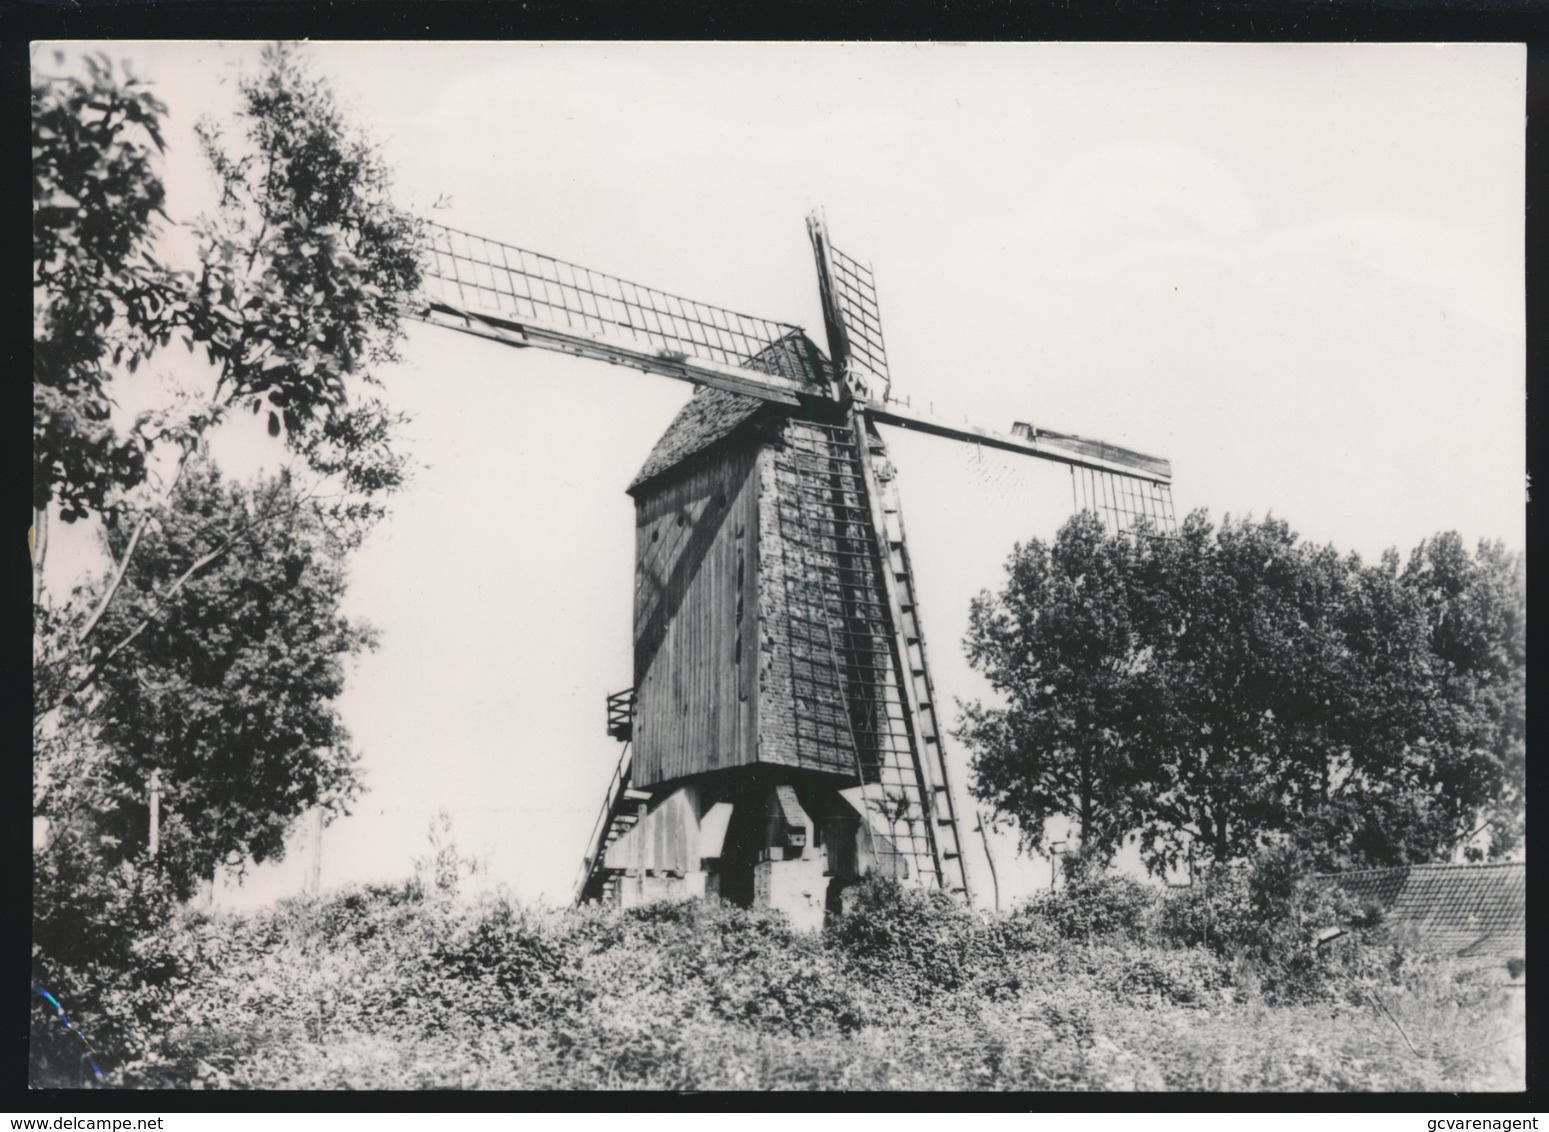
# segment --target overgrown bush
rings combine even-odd
[[[1318,952],[1327,983],[1344,991],[1290,1001],[1286,971],[1253,967],[1228,932],[1236,887],[1154,895],[1144,915],[1131,887],[1099,883],[995,917],[971,912],[948,898],[873,880],[850,894],[848,910],[820,933],[795,932],[783,915],[694,902],[629,909],[525,907],[504,897],[425,899],[410,886],[378,886],[289,901],[246,915],[179,911],[136,947],[171,973],[159,983],[135,982],[103,995],[93,1026],[117,1026],[112,1054],[101,1059],[106,1084],[182,1088],[620,1088],[1409,1089],[1518,1087],[1498,1052],[1516,1038],[1499,989],[1478,974],[1418,958],[1392,933],[1350,934]],[[50,1057],[66,1069],[80,1042],[60,1026]],[[1207,945],[1196,914],[1203,908],[1215,916]],[[1244,903],[1253,898],[1246,870],[1237,880]]]
[[[1146,1007],[1168,1006],[1195,1007],[1220,1006],[1230,983],[1230,969],[1218,957],[1201,948],[1177,949],[1148,947],[1117,950],[1110,952],[1112,992],[1119,1000]]]
[[[1336,946],[1320,946],[1319,933],[1328,928],[1374,926],[1374,916],[1359,907],[1338,887],[1317,880],[1305,855],[1290,846],[1268,846],[1243,863],[1207,865],[1190,888],[1170,892],[1160,906],[1156,927],[1161,937],[1176,945],[1204,947],[1238,965],[1238,983],[1272,1002],[1315,1001],[1341,996],[1354,957],[1370,962],[1380,941],[1373,939],[1368,946],[1353,946],[1350,939]]]
[[[1061,888],[1035,896],[1027,907],[1028,913],[1042,917],[1063,939],[1089,942],[1114,937],[1129,940],[1140,940],[1146,938],[1149,919],[1157,899],[1155,890],[1127,875],[1105,871],[1092,862],[1076,854],[1063,859],[1065,882]]]
[[[681,1021],[712,1021],[748,1025],[763,1032],[808,1035],[833,1029],[850,1030],[859,1025],[859,1001],[838,957],[824,948],[821,937],[794,931],[783,915],[691,901],[650,905],[620,913],[594,908],[567,915],[570,962],[581,1004],[613,1013],[624,988],[645,987],[670,1005],[671,1016]]]
[[[35,988],[32,1005],[32,1072],[34,1082],[71,1087],[95,1083],[92,1056],[99,1064],[122,1061],[141,1048],[165,987],[183,974],[168,925],[178,917],[178,907],[149,861],[126,858],[108,867],[94,850],[86,830],[62,824],[53,828],[50,842],[34,854],[31,977]]]
[[[966,983],[979,925],[976,915],[943,891],[904,887],[890,880],[870,876],[846,892],[846,908],[828,927],[829,938],[847,969],[862,982],[868,995],[881,1000],[900,999],[907,1003],[927,1003],[940,992],[957,990]]]

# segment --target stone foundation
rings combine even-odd
[[[824,863],[820,856],[787,860],[771,860],[760,862],[754,866],[754,907],[775,909],[786,914],[798,930],[820,930],[823,925],[829,878],[825,876]]]

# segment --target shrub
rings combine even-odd
[[[1000,1001],[1014,998],[1029,989],[1043,985],[1058,976],[1065,941],[1035,905],[1024,904],[1005,914],[986,918],[972,936],[968,960],[972,977],[968,987],[977,996],[987,1001]]]
[[[167,886],[148,861],[126,859],[107,866],[81,828],[60,826],[50,844],[34,854],[32,982],[57,1003],[34,993],[31,1026],[40,1040],[32,1043],[31,1080],[36,1085],[86,1086],[97,1083],[91,1060],[82,1057],[89,1045],[98,1064],[109,1065],[131,1057],[153,1037],[156,1004],[169,985],[187,973],[173,944],[177,906]],[[60,1009],[70,1019],[71,1030],[59,1018]]]
[[[1200,868],[1191,887],[1169,890],[1159,901],[1156,923],[1158,938],[1175,946],[1205,948],[1223,955],[1231,955],[1240,947],[1246,935],[1251,914],[1246,872],[1244,868],[1221,864],[1211,864]]]
[[[1500,1054],[1521,1040],[1500,989],[1479,973],[1416,957],[1399,935],[1381,927],[1343,937],[1316,952],[1316,995],[1295,991],[1296,969],[1249,951],[1231,909],[1252,906],[1252,878],[1245,868],[1138,914],[1131,887],[1092,885],[1053,916],[1043,900],[1001,916],[980,916],[943,897],[874,880],[862,886],[824,934],[797,933],[781,914],[692,902],[626,910],[529,908],[500,897],[462,903],[417,899],[402,886],[355,889],[332,897],[291,900],[245,916],[180,911],[128,952],[172,973],[156,985],[131,978],[101,994],[99,1024],[117,1027],[112,1056],[101,1058],[106,1084],[208,1088],[614,1088],[1421,1089],[1519,1086]],[[52,1084],[79,1070],[73,1036],[54,1020],[57,1030],[43,1056]],[[1269,939],[1322,912],[1297,883],[1279,892],[1287,911]],[[1203,910],[1213,916],[1209,945],[1186,943]],[[1097,900],[1100,891],[1114,892],[1117,911]],[[1118,925],[1086,934],[1084,923]]]
[[[1151,1008],[1162,1006],[1198,1007],[1219,1006],[1230,981],[1230,968],[1217,956],[1202,948],[1177,949],[1132,947],[1114,952],[1110,986],[1114,995],[1122,1001]]]
[[[1373,935],[1364,947],[1350,939],[1337,946],[1319,946],[1318,931],[1342,923],[1373,923],[1372,911],[1357,907],[1342,890],[1314,878],[1311,861],[1295,847],[1271,845],[1241,864],[1216,864],[1203,870],[1195,886],[1165,896],[1157,921],[1159,936],[1175,945],[1206,948],[1235,963],[1237,983],[1275,1003],[1322,1000],[1341,996],[1356,958],[1369,970],[1380,951],[1383,965],[1400,962],[1404,949],[1393,939]]]
[[[792,930],[784,916],[723,907],[695,933],[686,933],[686,952],[678,961],[687,961],[706,982],[713,1016],[730,1021],[749,1023],[762,1030],[808,1036],[834,1027],[847,1032],[860,1024],[861,1004],[835,956],[823,948],[821,938]]]
[[[848,970],[861,979],[868,997],[922,1004],[931,1001],[939,992],[956,990],[967,982],[978,924],[975,914],[942,891],[906,888],[889,879],[869,877],[846,891],[847,907],[827,928],[827,937]]]
[[[1075,867],[1067,870],[1065,884],[1061,888],[1035,896],[1025,907],[1028,914],[1041,917],[1064,939],[1091,942],[1110,937],[1138,940],[1147,935],[1147,923],[1156,900],[1155,891],[1128,875],[1101,872],[1094,868]]]
[[[451,1001],[478,1001],[502,1020],[519,1021],[531,1013],[525,1008],[533,1004],[548,1006],[553,998],[552,983],[564,977],[565,939],[547,918],[516,905],[502,896],[460,911],[450,931],[428,949],[425,959],[427,989]]]

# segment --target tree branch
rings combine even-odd
[[[77,636],[76,647],[80,647],[97,627],[106,611],[109,604],[120,588],[133,554],[144,532],[154,517],[154,511],[147,510],[141,517],[132,534],[123,554],[117,564],[112,577],[98,604]]]
[[[148,508],[138,523],[120,560],[116,565],[113,576],[103,596],[82,630],[78,633],[72,652],[80,649],[99,624],[113,598],[119,590],[133,555],[145,530],[154,517],[154,511]],[[184,443],[178,461],[165,492],[166,499],[170,500],[187,465],[194,446]]]
[[[160,615],[172,600],[194,577],[225,556],[238,541],[274,520],[294,514],[309,500],[310,496],[300,496],[292,507],[269,511],[231,533],[214,548],[194,561],[163,593],[154,597],[154,605],[130,631],[88,665],[85,672],[69,691],[68,696],[77,696],[93,682],[110,660],[136,640]],[[40,711],[35,708],[34,719],[52,708],[52,704]]]
[[[48,545],[48,506],[46,502],[42,508],[34,508],[34,521],[32,531],[33,585],[33,605],[37,605],[41,598],[43,590],[43,574]]]
[[[190,565],[156,601],[152,610],[142,617],[138,624],[117,642],[92,662],[80,680],[71,690],[71,695],[77,695],[91,683],[111,659],[135,640],[159,615],[169,602],[198,573],[221,558],[239,536],[234,535]]]

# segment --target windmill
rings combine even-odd
[[[1070,468],[1074,505],[1097,512],[1113,531],[1173,531],[1169,462],[1112,445],[1017,422],[1007,434],[936,420],[893,396],[872,271],[834,247],[816,213],[806,221],[817,267],[827,353],[798,326],[729,311],[438,224],[427,224],[424,292],[411,313],[424,321],[514,346],[566,352],[697,385],[628,488],[636,507],[634,686],[607,699],[607,733],[624,744],[582,861],[576,898],[632,904],[659,898],[700,896],[782,909],[800,924],[818,924],[849,884],[870,871],[969,897],[960,819],[949,776],[894,473],[879,425],[908,429],[1064,464]]]

